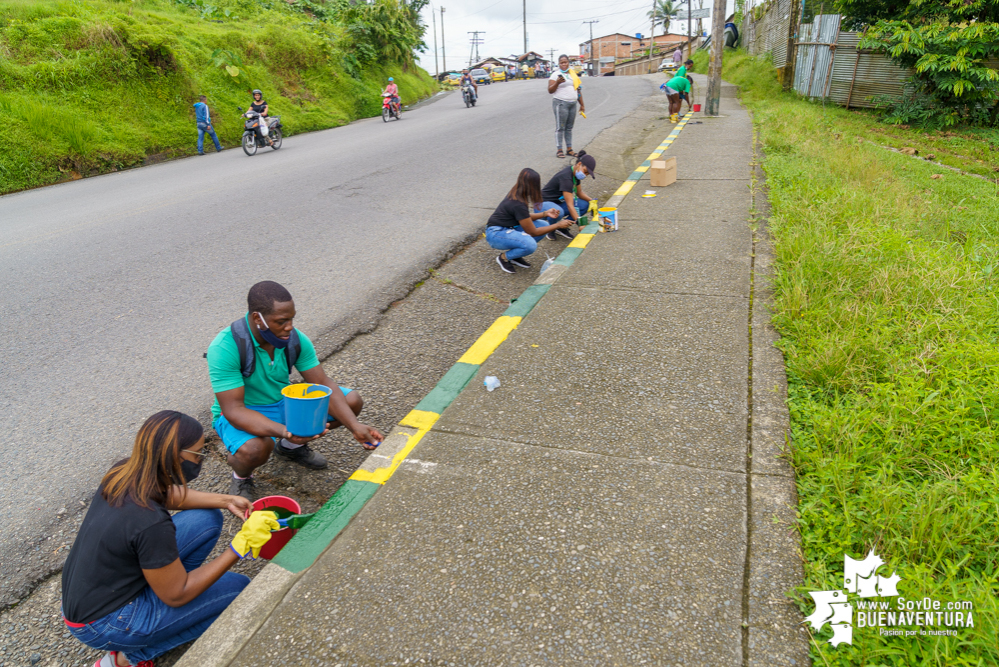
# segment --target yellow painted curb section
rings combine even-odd
[[[411,410],[399,423],[399,425],[418,429],[425,429],[429,430],[441,415],[433,412],[417,410]]]
[[[356,470],[349,479],[357,481],[364,481],[376,483],[382,485],[388,481],[399,466],[427,432],[431,429],[429,425],[425,428],[420,428],[415,434],[397,433],[408,439],[407,443],[394,455],[387,466],[379,467],[372,471],[361,469]]]
[[[585,248],[595,235],[593,234],[584,234],[580,233],[573,240],[567,247],[572,248]]]
[[[632,189],[637,181],[633,181],[629,180],[624,182],[620,188],[614,193],[614,196],[623,196],[628,194]]]
[[[647,166],[639,166],[633,171],[638,172],[645,172],[650,168]]]
[[[522,318],[518,316],[500,316],[465,353],[457,362],[475,365],[480,365],[486,361],[491,354],[521,322]]]

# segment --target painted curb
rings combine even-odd
[[[228,665],[295,584],[302,573],[314,563],[362,508],[389,479],[453,401],[477,373],[479,368],[540,301],[556,281],[581,254],[599,231],[599,225],[594,223],[586,226],[558,256],[549,270],[539,276],[473,344],[410,413],[393,428],[383,442],[278,554],[182,657],[174,667],[203,667],[207,665]],[[653,160],[657,158],[672,144],[693,114],[688,112],[649,157],[623,183],[605,205],[616,207],[644,175]]]

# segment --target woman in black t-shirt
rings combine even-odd
[[[533,237],[544,235],[551,231],[568,227],[572,221],[565,220],[537,228],[533,221],[545,218],[560,218],[563,212],[556,207],[541,211],[541,196],[540,175],[532,169],[526,168],[520,172],[516,183],[488,220],[486,231],[486,238],[491,247],[505,251],[498,255],[496,260],[502,270],[508,273],[514,273],[517,266],[529,269],[531,265],[523,258],[536,251],[537,243]]]
[[[112,466],[95,495],[62,571],[62,613],[72,635],[90,647],[111,650],[94,667],[152,666],[152,659],[176,646],[197,639],[250,581],[246,576],[226,571],[242,556],[256,554],[278,525],[272,512],[252,512],[250,502],[242,497],[189,490],[185,484],[199,475],[204,444],[203,427],[192,417],[173,411],[162,411],[147,419],[137,434],[131,457]],[[223,524],[222,507],[241,518],[249,517],[230,548],[210,562],[202,564],[217,542]],[[171,517],[168,510],[184,510]]]

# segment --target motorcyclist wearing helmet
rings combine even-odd
[[[396,112],[399,113],[400,109],[400,99],[398,95],[398,88],[394,81],[394,77],[388,77],[388,84],[383,92],[383,95],[390,95],[392,104]]]
[[[261,137],[270,147],[273,143],[269,136],[269,127],[266,120],[268,113],[268,105],[262,96],[262,91],[258,89],[252,90],[253,101],[250,105],[250,110],[259,113],[261,116],[257,130]]]
[[[474,79],[470,74],[468,68],[462,70],[461,78],[459,84],[463,89],[466,85],[470,85],[473,89],[473,100],[477,100],[477,91],[478,89],[477,84]]]

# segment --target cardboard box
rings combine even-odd
[[[650,184],[654,187],[662,187],[670,185],[676,181],[677,170],[675,157],[671,157],[665,160],[656,160],[651,163],[650,172]]]

